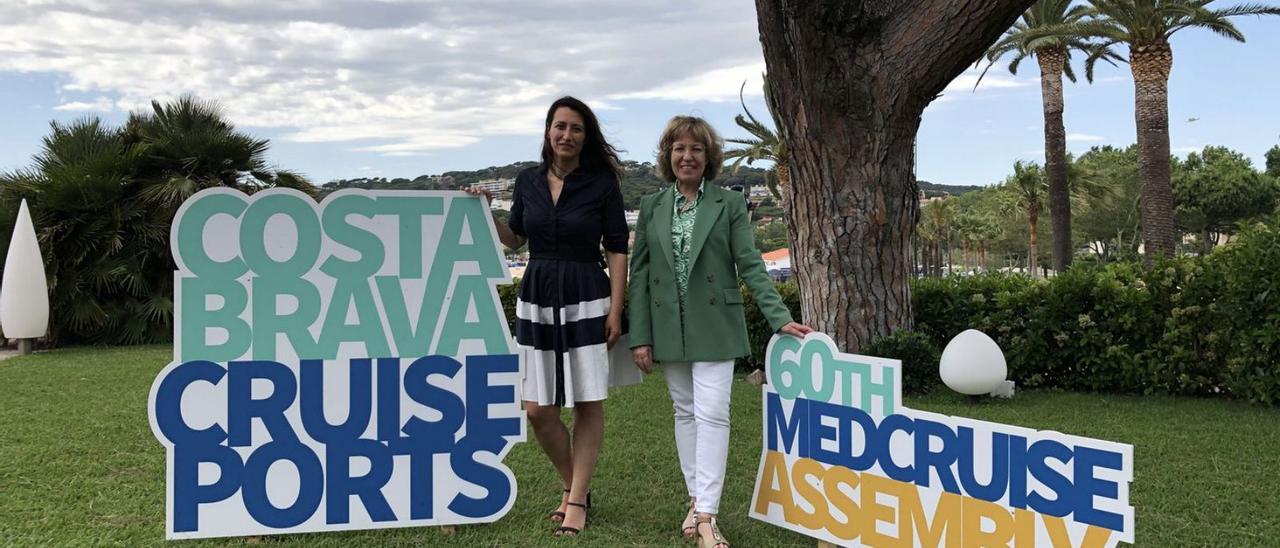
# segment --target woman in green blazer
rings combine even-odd
[[[750,353],[739,281],[745,282],[774,331],[800,337],[813,330],[794,322],[765,269],[755,242],[743,195],[711,184],[723,162],[723,143],[710,125],[698,117],[678,116],[670,121],[659,140],[657,166],[660,175],[674,185],[642,199],[630,264],[630,344],[637,366],[649,373],[655,360],[661,362],[675,411],[675,435],[679,459],[690,498],[689,511],[680,528],[686,537],[699,536],[699,545],[708,548],[729,548],[715,520],[724,479],[729,439],[729,404],[734,360]]]

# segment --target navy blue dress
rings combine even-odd
[[[577,170],[567,175],[557,203],[552,201],[544,165],[523,170],[516,178],[509,225],[513,232],[528,239],[530,260],[521,282],[517,304],[516,340],[525,356],[524,400],[549,405],[572,407],[575,402],[605,400],[611,380],[605,325],[611,304],[609,280],[605,272],[602,250],[626,254],[629,236],[619,183],[612,172]]]

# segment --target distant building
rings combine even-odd
[[[495,194],[504,193],[512,187],[515,179],[507,178],[502,179],[492,179],[479,181],[469,186],[474,189],[484,190]]]
[[[918,202],[921,207],[929,203],[943,200],[948,196],[935,196],[931,197],[927,196],[926,191],[920,190],[918,194]]]
[[[628,210],[624,212],[625,219],[628,225],[633,226],[638,222],[639,210]]]
[[[789,248],[784,248],[761,254],[765,265],[766,270],[771,277],[778,281],[785,281],[792,276],[792,272]]]
[[[755,185],[750,188],[749,195],[749,200],[751,204],[758,205],[766,199],[773,197],[767,186],[763,185]]]
[[[491,210],[503,210],[510,211],[513,204],[512,200],[495,197],[490,204]]]
[[[790,269],[791,263],[789,253],[789,248],[782,248],[769,252],[763,253],[762,258],[765,264],[767,270],[785,267]]]

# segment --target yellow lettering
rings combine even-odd
[[[891,524],[897,521],[894,506],[882,504],[877,501],[877,494],[894,495],[894,481],[886,478],[864,473],[861,478],[862,537],[863,544],[870,546],[885,547],[902,545],[902,524],[898,523],[898,534],[894,536],[888,536],[881,533],[877,530],[877,524],[882,521]]]
[[[990,548],[995,547],[1006,548],[1013,539],[1014,533],[1014,526],[1013,517],[1007,509],[997,504],[969,497],[964,497],[962,507],[962,547],[967,548]],[[984,517],[994,522],[994,528],[990,531],[984,531],[982,527]]]
[[[1035,548],[1036,542],[1036,521],[1038,514],[1029,510],[1021,509],[1014,509],[1014,542],[1013,546],[1016,548]]]
[[[961,533],[960,529],[962,496],[946,492],[941,493],[931,522],[926,516],[919,495],[919,490],[912,484],[902,484],[910,488],[910,492],[904,488],[899,504],[900,520],[903,524],[905,532],[904,541],[907,546],[915,546],[915,534],[919,532],[919,545],[925,547],[956,546],[960,544]]]
[[[812,459],[799,459],[792,467],[792,482],[798,495],[814,508],[813,512],[805,512],[800,504],[794,504],[794,517],[788,516],[786,521],[813,530],[820,530],[825,529],[830,521],[828,503],[822,493],[807,478],[811,476],[816,477],[820,483],[826,471],[824,464]]]
[[[1103,548],[1107,545],[1114,531],[1109,529],[1090,525],[1086,528],[1086,533],[1080,548]]]
[[[1059,547],[1074,548],[1074,544],[1071,539],[1064,520],[1062,518],[1048,515],[1041,515],[1053,547]],[[1113,531],[1090,525],[1087,530],[1079,548],[1100,548],[1106,546]]]
[[[759,490],[756,497],[755,512],[762,515],[768,513],[770,505],[777,504],[781,506],[786,520],[791,521],[795,506],[792,497],[792,492],[789,481],[784,454],[776,451],[767,451],[765,457],[761,472],[762,476],[757,483]],[[772,488],[775,482],[779,485],[777,489]]]
[[[834,535],[845,540],[852,540],[858,537],[860,524],[857,516],[859,512],[858,503],[839,489],[840,485],[847,485],[853,490],[858,489],[859,475],[846,467],[835,466],[827,470],[823,482],[824,492],[830,504],[840,511],[847,518],[847,522],[841,522],[832,515],[827,528]]]

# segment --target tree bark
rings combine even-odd
[[[800,285],[807,288],[802,298],[803,321],[832,336],[844,351],[854,352],[897,329],[912,327],[909,271],[911,238],[919,213],[917,185],[913,173],[915,139],[922,111],[953,79],[972,64],[1035,0],[756,0],[770,94],[776,101],[780,137],[787,145],[792,182],[787,201],[793,233],[793,259]]]
[[[1176,238],[1172,207],[1173,201],[1170,180],[1170,145],[1168,127],[1167,85],[1172,63],[1172,52],[1168,42],[1132,47],[1130,54],[1130,63],[1135,86],[1135,110],[1137,133],[1138,172],[1140,184],[1140,209],[1142,240],[1147,261],[1158,255],[1171,256],[1175,253]]]
[[[1064,105],[1062,76],[1066,60],[1066,51],[1060,47],[1047,47],[1036,51],[1036,58],[1040,67],[1044,121],[1045,155],[1045,169],[1048,181],[1048,202],[1053,230],[1052,252],[1053,268],[1058,272],[1062,272],[1071,264],[1074,252],[1072,243],[1070,195],[1066,161],[1066,143],[1063,117]]]

